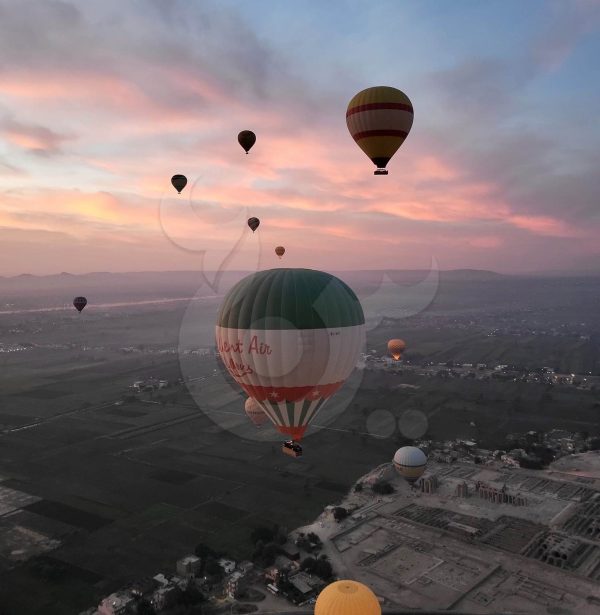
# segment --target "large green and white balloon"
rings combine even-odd
[[[217,348],[230,374],[249,396],[257,401],[280,432],[296,440],[301,439],[308,425],[331,396],[339,389],[355,367],[364,341],[365,325],[363,310],[355,293],[342,281],[330,274],[314,270],[281,268],[255,273],[245,278],[233,287],[223,300],[216,325]]]

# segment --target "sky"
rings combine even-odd
[[[262,267],[278,266],[273,247],[284,244],[286,266],[339,270],[368,269],[428,269],[433,257],[441,269],[471,268],[513,273],[543,271],[600,272],[600,0],[381,0],[377,1],[117,0],[0,0],[0,275],[218,268],[233,249],[237,257],[225,262],[243,268],[260,244]],[[360,89],[387,84],[407,93],[416,113],[410,135],[389,164],[389,176],[374,176],[372,163],[353,141],[344,122],[348,102]],[[246,128],[257,133],[257,143],[247,157],[237,142],[237,133]],[[189,184],[179,197],[169,183],[173,173],[186,174]],[[251,215],[262,219],[254,237],[243,223]]]

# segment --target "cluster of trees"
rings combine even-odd
[[[319,536],[313,532],[310,532],[307,534],[300,532],[296,541],[296,545],[300,548],[306,551],[311,551],[316,548],[317,549],[321,549],[322,542]]]
[[[377,494],[388,495],[394,492],[394,488],[388,481],[384,480],[379,480],[372,485],[372,491]]]
[[[254,546],[254,551],[252,557],[252,561],[263,567],[271,566],[275,561],[276,557],[283,552],[282,546],[287,540],[286,532],[275,523],[272,527],[260,526],[254,529],[251,534],[250,538]]]
[[[314,574],[326,582],[333,577],[333,570],[331,565],[327,558],[327,556],[323,554],[319,558],[309,557],[306,558],[301,562],[300,569],[310,574]]]
[[[222,555],[203,543],[199,543],[195,549],[195,555],[201,560],[200,571],[200,576],[205,576],[212,577],[216,582],[222,579],[224,575],[224,569],[218,564],[218,560]]]
[[[335,520],[339,523],[339,522],[347,517],[349,513],[347,509],[343,507],[335,507],[333,510],[333,516]]]

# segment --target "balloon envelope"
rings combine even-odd
[[[387,347],[389,354],[396,360],[400,359],[406,347],[404,340],[400,339],[392,339],[388,341]]]
[[[74,307],[80,312],[84,309],[87,304],[87,300],[84,296],[74,297],[73,303]]]
[[[259,219],[255,217],[250,217],[252,218],[249,218],[247,223],[253,232],[258,228],[260,224],[260,220]]]
[[[410,483],[413,483],[421,477],[425,470],[427,462],[427,457],[421,449],[411,446],[406,446],[397,450],[393,459],[393,464],[397,472]]]
[[[254,132],[248,130],[244,130],[238,134],[238,141],[247,154],[248,152],[256,142],[256,136]]]
[[[180,194],[181,192],[185,187],[187,183],[187,179],[185,176],[180,174],[176,174],[171,178],[171,182],[173,186],[178,192]]]
[[[269,417],[265,413],[260,404],[254,399],[250,397],[246,399],[244,408],[246,414],[251,421],[255,426],[259,427],[269,421]]]
[[[275,248],[275,252],[278,257],[281,258],[285,252],[285,248],[282,246],[278,246]]]
[[[346,284],[330,274],[314,270],[281,268],[258,272],[243,279],[230,290],[221,305],[215,330],[217,347],[228,371],[249,397],[257,401],[280,432],[294,440],[300,440],[309,424],[324,405],[342,385],[354,368],[364,341],[364,315],[358,298]]]
[[[347,127],[352,137],[358,145],[377,167],[375,174],[381,175],[388,174],[385,170],[386,165],[405,140],[412,126],[414,113],[411,101],[403,92],[395,88],[386,86],[378,86],[365,89],[354,96],[348,106],[346,114]]]
[[[363,584],[352,580],[340,580],[329,585],[322,590],[317,599],[315,605],[314,615],[381,615],[381,606],[376,596],[370,588]]]

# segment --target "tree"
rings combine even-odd
[[[264,526],[260,526],[255,528],[252,532],[250,537],[253,544],[256,544],[259,540],[265,543],[272,541],[275,537],[278,530],[277,526],[271,528]]]
[[[383,480],[379,480],[373,484],[372,489],[373,492],[378,494],[387,495],[393,493],[394,489],[392,485],[387,481]]]
[[[589,448],[591,451],[600,450],[600,438],[592,438],[590,441]]]
[[[204,595],[193,583],[189,583],[186,588],[186,589],[181,592],[181,596],[180,598],[181,604],[188,605],[194,605],[198,604],[202,602],[206,599]]]
[[[269,542],[271,543],[266,544],[262,552],[262,562],[264,567],[270,566],[274,563],[277,556],[282,551],[281,546],[273,542]]]
[[[141,598],[138,602],[137,600],[136,611],[137,615],[157,615],[156,611],[150,602],[145,598]]]
[[[314,568],[314,573],[322,579],[326,581],[330,579],[333,573],[333,570],[330,562],[323,558],[319,558],[315,563]]]
[[[301,562],[300,567],[301,570],[309,573],[310,575],[314,571],[317,561],[314,557],[308,556],[310,557],[307,557]]]
[[[355,485],[354,490],[356,492],[362,492],[363,490],[363,484],[360,482]]]
[[[213,557],[207,557],[204,568],[205,575],[216,577],[220,580],[224,575],[224,570],[217,562]]]
[[[265,544],[262,540],[258,540],[255,544],[255,548],[252,555],[252,561],[256,562],[260,562],[262,559],[263,552],[265,545]]]
[[[342,507],[335,507],[333,510],[333,515],[335,520],[339,522],[348,516],[348,510]]]
[[[307,535],[307,539],[311,542],[317,545],[321,545],[322,543],[321,539],[320,538],[317,534],[313,532],[309,532]]]

